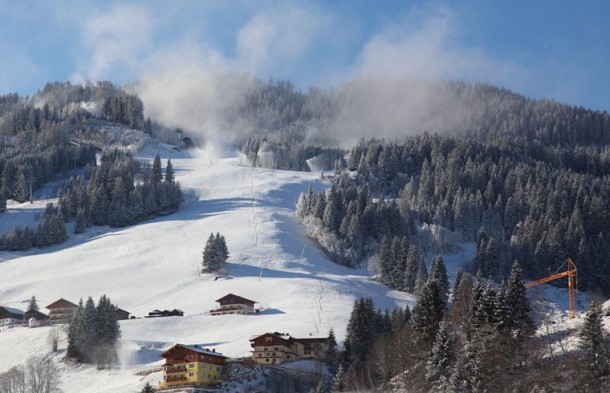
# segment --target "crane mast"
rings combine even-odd
[[[525,288],[529,288],[561,278],[566,277],[568,278],[568,288],[569,310],[571,319],[575,318],[575,295],[576,287],[577,269],[575,264],[571,258],[567,258],[566,262],[560,267],[560,269],[567,265],[567,270],[549,276],[535,281],[530,282],[525,284]]]

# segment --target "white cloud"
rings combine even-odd
[[[316,38],[320,38],[321,33],[326,32],[332,18],[320,10],[311,8],[304,8],[293,5],[273,9],[255,14],[249,21],[237,34],[237,41],[238,63],[246,70],[251,72],[272,71],[283,63],[303,59]]]
[[[98,80],[108,78],[112,72],[121,67],[126,75],[138,71],[141,57],[150,49],[155,20],[146,8],[142,7],[126,5],[118,5],[113,7],[107,12],[98,14],[83,22],[83,42],[85,50],[77,73],[72,78],[76,80],[83,79]]]
[[[358,63],[353,73],[357,76],[412,77],[428,79],[463,80],[474,82],[482,82],[503,85],[512,87],[525,85],[534,79],[533,71],[509,59],[496,59],[484,53],[480,48],[466,46],[460,42],[460,31],[456,15],[448,7],[437,7],[432,9],[413,11],[410,18],[399,25],[393,24],[371,38],[364,46]]]

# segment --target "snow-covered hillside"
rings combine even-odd
[[[160,372],[145,378],[133,374],[136,370],[159,361],[159,353],[177,342],[204,344],[232,357],[248,356],[250,336],[270,331],[286,332],[297,337],[326,335],[333,327],[340,342],[344,339],[346,326],[354,300],[362,296],[371,296],[378,307],[404,306],[414,301],[410,295],[391,290],[373,281],[364,269],[352,270],[332,263],[309,241],[294,215],[294,206],[299,193],[305,191],[311,182],[317,190],[322,188],[318,174],[259,169],[242,166],[235,154],[210,154],[201,150],[190,154],[161,147],[143,153],[143,158],[151,160],[159,152],[164,162],[170,157],[187,199],[177,213],[127,228],[90,228],[82,235],[73,235],[66,244],[27,253],[0,253],[0,304],[25,309],[32,295],[36,296],[42,308],[62,297],[74,302],[91,295],[96,300],[105,293],[114,303],[140,318],[155,309],[182,309],[186,316],[155,319],[137,319],[122,322],[122,370],[98,371],[88,367],[61,366],[64,392],[117,392],[136,391],[147,379],[154,383],[160,378]],[[49,328],[18,328],[0,333],[0,372],[22,363],[31,355],[48,353],[50,346],[46,341]],[[230,254],[227,277],[218,279],[211,275],[199,275],[203,246],[212,231],[225,235]],[[264,310],[258,316],[209,316],[208,311],[216,306],[215,300],[227,294],[232,293],[257,301]],[[46,200],[28,204],[10,204],[8,212],[0,216],[0,226],[3,231],[22,219],[26,210],[43,212]]]

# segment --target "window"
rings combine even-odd
[[[189,368],[194,368],[194,363],[190,363],[189,366]]]
[[[188,377],[193,377],[194,375],[193,371],[192,373],[191,371],[188,375],[190,376]]]
[[[273,351],[272,356],[275,357],[276,355],[275,351],[274,353]]]
[[[210,373],[209,375],[208,373],[208,379],[211,379],[212,378]]]
[[[217,371],[221,372],[219,371],[221,371],[221,367],[219,366],[216,367]]]
[[[277,351],[278,349],[278,347],[275,347],[274,350]]]
[[[266,362],[269,362],[269,358],[266,358]]]
[[[263,350],[266,351],[269,349],[266,347],[265,346]]]
[[[211,370],[212,369],[212,365],[209,365],[209,369]]]

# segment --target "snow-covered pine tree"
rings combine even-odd
[[[39,311],[39,307],[35,296],[32,296],[29,302],[28,307],[26,312],[29,313],[33,311]]]
[[[70,358],[83,359],[83,354],[82,352],[84,344],[85,334],[85,313],[82,299],[80,299],[78,307],[70,321],[68,329],[68,339],[67,356]]]
[[[140,392],[141,393],[155,393],[156,391],[156,390],[148,381],[142,388]]]
[[[325,346],[323,355],[323,359],[328,365],[332,373],[336,369],[338,361],[338,351],[336,339],[333,328],[330,328],[328,335],[328,339]]]
[[[456,356],[456,350],[454,340],[450,333],[448,323],[441,322],[432,348],[431,355],[426,366],[426,380],[431,386],[431,392],[449,392],[451,387],[450,380]]]
[[[415,289],[414,293],[419,296],[425,285],[428,280],[428,274],[424,259],[421,255],[419,258],[417,270],[417,274],[415,282]]]
[[[407,253],[406,265],[404,275],[404,289],[406,292],[413,293],[415,290],[418,273],[419,254],[415,245],[409,245]]]
[[[154,184],[160,184],[163,178],[160,156],[157,154],[153,160],[152,173],[151,179]]]
[[[391,244],[388,238],[384,237],[381,242],[379,253],[379,258],[381,270],[381,282],[385,285],[390,285],[391,281],[391,273],[393,269],[393,258]]]
[[[171,159],[168,159],[167,162],[165,173],[165,182],[168,183],[173,183],[175,179],[175,176],[173,166],[171,162]]]
[[[115,346],[121,335],[120,326],[117,319],[116,308],[106,296],[102,295],[98,302],[96,309],[97,314],[96,321],[97,326],[96,359],[98,365],[107,365],[112,363],[116,358],[116,351]]]
[[[583,367],[585,372],[584,381],[589,391],[595,392],[608,391],[602,389],[602,384],[608,386],[608,376],[610,373],[609,356],[607,348],[607,341],[604,336],[602,325],[601,309],[598,305],[592,302],[586,315],[584,323],[579,333],[579,346],[583,352]]]
[[[477,355],[470,343],[465,346],[464,354],[458,359],[455,369],[451,378],[451,388],[453,393],[478,393],[484,391],[481,387],[481,379]]]
[[[444,298],[447,302],[449,289],[449,284],[447,272],[442,255],[439,255],[433,260],[430,273],[428,280],[435,280],[439,283],[439,287]]]
[[[426,283],[423,288],[417,302],[413,308],[412,315],[412,321],[413,327],[419,338],[420,342],[429,347],[431,347],[434,341],[445,310],[445,302],[439,284],[436,280],[431,280]]]
[[[217,254],[215,246],[215,238],[213,233],[211,233],[207,241],[202,253],[203,257],[202,264],[202,272],[207,273],[220,269],[220,263],[217,258]]]
[[[512,336],[522,338],[533,333],[535,326],[534,321],[530,315],[531,308],[526,295],[526,290],[523,281],[523,275],[522,270],[518,262],[514,261],[505,295],[506,309],[508,315],[506,319],[507,324],[512,332]]]
[[[345,373],[343,367],[343,365],[339,365],[339,367],[334,375],[332,384],[331,389],[331,393],[337,393],[345,391],[346,385],[347,385],[345,379]]]
[[[83,233],[85,230],[86,224],[85,220],[84,209],[83,208],[79,208],[76,216],[74,233],[77,234]]]

